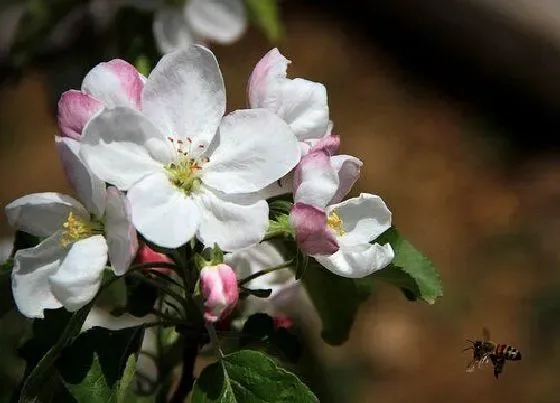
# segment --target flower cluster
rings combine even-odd
[[[293,245],[336,275],[354,278],[363,277],[387,266],[395,255],[389,244],[371,243],[391,226],[391,213],[379,196],[364,193],[355,198],[343,200],[358,178],[362,163],[357,157],[338,154],[340,138],[332,133],[326,89],[322,84],[303,79],[287,77],[288,60],[276,49],[271,50],[257,64],[248,81],[248,108],[226,114],[226,93],[220,69],[213,53],[200,44],[165,55],[147,78],[122,59],[98,64],[84,78],[81,89],[66,91],[60,98],[58,119],[61,135],[55,139],[64,169],[78,199],[53,192],[27,195],[5,206],[8,220],[13,227],[42,238],[37,246],[14,253],[13,292],[19,311],[30,317],[43,317],[43,310],[64,307],[72,312],[89,303],[98,294],[107,267],[117,276],[124,276],[133,264],[163,263],[171,268],[156,272],[160,276],[178,276],[184,284],[185,299],[200,295],[204,302],[204,319],[214,323],[230,313],[240,298],[240,291],[249,291],[259,280],[272,290],[269,300],[285,305],[299,285],[283,255],[296,255]],[[291,210],[271,221],[269,215],[270,199],[281,195],[289,200]],[[220,252],[210,260],[193,259],[199,266],[177,259],[187,247],[191,254],[211,249]],[[293,239],[282,253],[270,240],[280,220],[286,224],[277,241]],[[257,309],[271,311],[265,305]]]

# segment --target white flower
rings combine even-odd
[[[194,46],[187,50],[179,51],[164,56],[147,79],[142,96],[142,112],[129,108],[107,109],[92,119],[86,126],[80,139],[82,156],[92,171],[101,179],[126,191],[131,205],[133,225],[149,240],[168,249],[179,247],[196,235],[207,247],[216,242],[224,250],[233,250],[251,245],[262,239],[268,225],[268,204],[255,193],[290,171],[300,161],[296,139],[288,126],[279,118],[265,109],[240,110],[223,117],[226,105],[225,90],[220,70],[213,54],[203,46]]]
[[[184,6],[164,6],[157,9],[155,14],[153,27],[156,44],[162,53],[167,53],[177,50],[187,48],[194,43],[216,42],[222,44],[229,44],[237,41],[246,30],[247,22],[245,7],[242,0],[188,0]]]
[[[69,196],[57,193],[42,193],[27,195],[5,206],[8,222],[17,229],[45,239],[35,247],[17,251],[14,257],[14,266],[12,274],[12,285],[14,298],[19,310],[28,317],[43,317],[43,310],[64,307],[71,311],[75,311],[90,302],[96,294],[101,283],[102,273],[109,257],[115,274],[120,275],[124,274],[135,254],[137,245],[136,234],[130,223],[126,200],[116,188],[112,187],[106,190],[105,185],[89,173],[78,158],[76,141],[69,138],[57,138],[57,143],[66,169],[83,204]]]

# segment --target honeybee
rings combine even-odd
[[[468,372],[472,372],[476,367],[480,368],[490,360],[492,363],[494,372],[494,376],[498,379],[500,373],[502,372],[505,361],[517,361],[521,360],[521,353],[515,348],[510,345],[504,344],[498,344],[490,340],[490,334],[487,328],[483,328],[483,340],[467,340],[471,345],[462,351],[473,350],[473,358],[469,363],[466,370]]]

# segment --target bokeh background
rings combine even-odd
[[[380,194],[386,201],[401,232],[434,262],[442,277],[446,294],[434,306],[407,302],[397,289],[382,286],[361,308],[348,343],[336,348],[321,343],[316,319],[307,339],[311,349],[304,358],[306,379],[325,403],[356,402],[405,403],[467,402],[560,403],[558,380],[560,363],[560,161],[558,157],[560,106],[560,9],[554,0],[409,1],[395,0],[329,2],[286,0],[281,3],[286,36],[277,46],[291,61],[289,76],[306,78],[326,84],[335,133],[342,136],[342,152],[360,157],[364,163],[361,178],[353,193],[364,191]],[[0,92],[0,203],[4,205],[25,193],[48,191],[69,192],[51,138],[57,133],[55,114],[57,98],[62,90],[79,87],[80,79],[96,62],[90,58],[61,53],[23,72],[19,80],[4,80]],[[229,109],[245,107],[245,88],[250,71],[263,54],[273,46],[253,27],[237,44],[212,47],[220,62],[228,92]],[[479,338],[483,325],[490,328],[494,340],[519,347],[524,357],[521,362],[507,363],[499,381],[493,379],[490,367],[470,374],[464,372],[470,355],[462,352],[466,338]],[[18,363],[10,358],[19,330],[5,325],[0,331],[0,355],[4,356],[2,366],[17,369]],[[0,236],[9,236],[11,231],[2,217]],[[83,47],[75,53],[88,54]]]

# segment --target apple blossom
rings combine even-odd
[[[8,221],[15,228],[45,239],[38,245],[32,248],[18,250],[14,257],[14,267],[12,273],[12,285],[14,298],[19,310],[28,317],[43,317],[43,310],[64,307],[70,311],[75,311],[92,300],[100,287],[103,271],[109,258],[114,274],[121,275],[125,273],[136,252],[137,243],[135,230],[131,226],[129,212],[125,197],[114,187],[108,188],[87,170],[78,157],[76,141],[68,138],[57,138],[57,143],[67,172],[72,172],[71,182],[77,184],[76,190],[83,204],[69,196],[57,193],[41,193],[26,195],[10,203],[5,208]]]
[[[129,107],[137,109],[141,108],[141,95],[143,90],[145,78],[130,64],[123,60],[115,59],[108,62],[100,63],[88,72],[82,83],[81,90],[70,90],[63,93],[58,104],[58,124],[62,135],[76,139],[80,137],[83,129],[90,120],[104,108],[113,108],[119,106]]]
[[[353,157],[340,155],[332,157],[320,148],[303,157],[294,174],[294,203],[290,215],[290,219],[299,248],[335,274],[353,278],[363,277],[387,266],[395,255],[390,245],[369,244],[391,226],[391,214],[384,202],[379,196],[363,193],[359,197],[340,202],[356,180],[361,162]]]
[[[302,154],[306,154],[316,142],[323,137],[330,134],[331,125],[329,119],[329,110],[326,90],[323,84],[299,78],[291,79],[287,78],[287,67],[290,62],[276,48],[271,50],[258,62],[250,76],[248,86],[248,100],[251,108],[267,108],[286,121],[295,134],[300,144]]]
[[[146,81],[142,97],[142,112],[127,108],[105,109],[88,123],[80,139],[80,152],[89,168],[101,179],[127,192],[132,211],[132,220],[137,230],[147,239],[162,247],[171,248],[179,247],[195,236],[207,247],[216,243],[224,250],[233,250],[251,245],[263,238],[268,225],[268,205],[256,192],[290,172],[299,160],[297,141],[286,123],[266,109],[239,110],[223,117],[226,102],[224,84],[215,56],[206,48],[196,45],[188,49],[164,55]]]
[[[153,30],[157,46],[162,53],[169,53],[181,49],[187,48],[194,43],[214,42],[222,44],[229,44],[237,41],[246,30],[247,22],[245,7],[242,0],[189,0],[182,6],[164,5],[157,8],[154,18]]]
[[[220,264],[216,266],[209,266],[203,267],[200,273],[200,287],[201,293],[204,299],[204,317],[206,321],[214,323],[231,312],[235,307],[238,301],[239,294],[238,293],[237,276],[231,267],[225,264]]]

